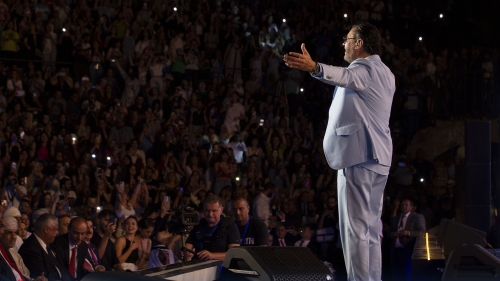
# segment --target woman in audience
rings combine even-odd
[[[172,194],[174,189],[179,186],[179,181],[175,173],[174,172],[170,172],[166,175],[164,187],[166,191],[168,194]]]
[[[116,215],[118,218],[132,216],[136,214],[134,208],[136,204],[137,197],[142,186],[139,184],[136,185],[133,191],[131,198],[130,199],[124,187],[124,183],[120,182],[117,187],[117,195],[115,205]]]
[[[152,246],[152,242],[151,238],[154,228],[154,223],[151,219],[143,218],[138,223],[138,231],[135,237],[139,238],[140,243],[138,246],[138,251],[139,259],[137,263],[137,266],[139,270],[146,268],[149,260]]]
[[[129,270],[134,271],[138,270],[140,265],[144,262],[144,258],[139,255],[139,248],[142,242],[140,237],[136,235],[138,228],[138,221],[136,217],[130,214],[123,223],[123,227],[124,235],[120,237],[116,240],[115,247],[116,255],[124,270]]]
[[[295,173],[292,174],[292,180],[291,182],[292,186],[297,187],[301,185],[302,181],[304,181],[306,178],[310,178],[310,175],[308,171],[307,172],[307,167],[305,163],[303,163],[299,166],[299,170]]]
[[[249,159],[253,156],[257,156],[259,160],[262,160],[264,157],[264,152],[262,148],[259,143],[259,139],[257,137],[253,137],[251,140],[251,145],[247,147],[246,156],[247,154],[247,159]]]
[[[215,184],[214,191],[217,196],[224,187],[231,184],[231,179],[233,171],[233,168],[229,161],[229,155],[226,149],[222,149],[220,152],[219,158],[217,162],[216,161],[214,166],[215,178]]]

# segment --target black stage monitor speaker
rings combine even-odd
[[[458,223],[453,221],[449,221],[448,224],[444,240],[443,239],[442,251],[446,258],[448,258],[452,251],[458,247],[466,244],[471,245],[478,245],[485,248],[487,244],[486,239],[486,233],[463,224]]]
[[[224,260],[223,267],[218,281],[249,280],[270,281],[274,280],[285,281],[301,281],[305,280],[312,281],[323,281],[334,280],[334,277],[322,262],[316,258],[308,248],[304,247],[234,247],[228,251]]]
[[[438,246],[442,248],[443,246],[446,235],[448,224],[452,221],[446,218],[442,218],[440,223],[437,235],[437,242]]]

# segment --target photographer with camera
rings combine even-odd
[[[222,217],[223,208],[222,205],[222,200],[220,197],[213,195],[209,195],[205,200],[203,205],[204,219],[201,219],[199,225],[193,228],[186,242],[186,247],[188,250],[195,251],[198,259],[209,260],[224,260],[226,253],[229,249],[240,245],[240,236],[239,231],[233,217]]]

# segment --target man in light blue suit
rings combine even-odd
[[[291,52],[283,58],[287,66],[309,72],[314,77],[328,84],[337,85],[329,112],[329,119],[323,143],[326,158],[331,168],[338,170],[338,199],[340,222],[340,232],[347,272],[348,280],[365,281],[381,281],[381,252],[379,236],[379,222],[382,210],[383,194],[392,159],[392,144],[389,126],[390,111],[395,89],[395,81],[394,76],[386,65],[380,60],[381,48],[381,38],[378,29],[369,23],[355,24],[344,39],[345,60],[351,64],[346,68],[327,65],[313,61],[302,43],[302,53]]]

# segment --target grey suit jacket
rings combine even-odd
[[[346,68],[320,64],[322,71],[314,77],[328,84],[337,85],[329,112],[329,119],[323,142],[325,155],[330,167],[337,170],[366,162],[390,167],[392,155],[392,143],[389,126],[389,120],[392,102],[395,89],[395,78],[391,71],[380,59],[379,55],[373,55],[366,58],[355,60]],[[384,169],[383,175],[388,173],[388,169]]]
[[[413,247],[417,237],[425,234],[426,230],[425,223],[425,219],[422,214],[415,213],[411,213],[408,217],[405,225],[404,230],[408,230],[410,233],[410,237],[406,236],[400,237],[400,241],[403,245],[404,248],[408,246]],[[401,213],[395,217],[391,219],[391,223],[390,230],[391,234],[398,231],[398,229],[401,217]],[[392,240],[391,244],[394,248],[397,239],[391,236]]]

